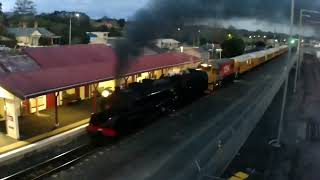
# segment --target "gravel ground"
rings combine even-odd
[[[301,97],[296,103],[298,104],[296,112],[298,112],[297,127],[297,136],[298,144],[296,154],[293,158],[295,159],[293,166],[291,179],[302,180],[320,180],[320,138],[319,130],[320,118],[319,114],[320,100],[320,83],[320,60],[314,57],[307,55],[305,59],[302,71],[302,79],[299,92]]]

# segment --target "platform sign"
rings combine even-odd
[[[7,134],[8,136],[13,138],[15,139],[19,139],[19,129],[17,120],[14,120],[16,119],[12,116],[9,116],[9,114],[6,118],[6,124]]]

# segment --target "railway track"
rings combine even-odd
[[[69,167],[84,158],[96,152],[98,148],[91,144],[87,144],[89,145],[83,145],[66,152],[40,163],[28,168],[21,171],[15,173],[6,177],[1,178],[1,180],[32,180],[43,179],[53,174],[68,168]]]

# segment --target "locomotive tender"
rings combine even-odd
[[[221,86],[224,81],[232,80],[254,68],[287,52],[289,46],[281,46],[279,47],[247,54],[228,59],[215,60],[204,63],[197,69],[191,69],[179,75],[175,75],[170,77],[163,77],[157,80],[146,79],[141,83],[136,83],[130,84],[127,88],[123,89],[116,88],[115,92],[108,97],[103,99],[101,103],[100,112],[92,115],[89,126],[87,128],[88,133],[95,136],[100,135],[113,138],[123,135],[140,126],[149,122],[152,116],[155,117],[164,113],[168,112],[180,103],[200,97],[208,89],[213,90],[216,86]]]

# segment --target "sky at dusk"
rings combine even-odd
[[[84,12],[94,18],[98,18],[104,16],[114,17],[119,18],[127,18],[133,15],[138,9],[144,7],[149,0],[34,0],[38,13],[45,12],[52,12],[56,10],[77,11]],[[3,5],[3,9],[5,12],[12,11],[14,7],[15,0],[0,0]]]
[[[99,18],[105,16],[113,18],[130,18],[138,9],[142,8],[147,5],[150,0],[32,0],[35,2],[38,13],[47,12],[52,12],[56,10],[61,11],[76,11],[83,12],[87,14],[93,18]],[[262,21],[257,21],[257,19],[239,19],[235,20],[231,19],[232,20],[224,20],[223,23],[226,26],[232,25],[236,27],[250,30],[254,30],[261,29],[267,31],[274,31],[286,33],[288,32],[288,25],[282,24],[272,24]],[[13,11],[15,2],[15,0],[0,0],[3,5],[3,11],[6,12]],[[311,28],[307,28],[307,34],[310,35],[314,34],[314,30]]]

